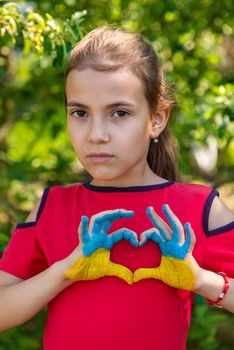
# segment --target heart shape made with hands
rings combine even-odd
[[[105,211],[92,216],[90,223],[87,216],[83,216],[80,223],[78,231],[81,247],[83,254],[68,271],[65,275],[68,278],[75,281],[82,280],[90,280],[100,278],[106,276],[115,276],[124,279],[127,283],[131,284],[142,279],[151,278],[159,279],[171,286],[184,289],[193,290],[195,283],[195,275],[196,263],[191,254],[195,241],[195,237],[190,224],[188,223],[183,227],[179,220],[166,204],[162,208],[172,228],[154,212],[152,207],[147,208],[146,213],[155,226],[145,231],[140,235],[139,240],[135,232],[126,228],[120,229],[108,235],[107,232],[111,226],[113,221],[123,218],[130,218],[134,215],[133,211],[118,209],[109,211]],[[143,247],[149,240],[158,244],[162,255],[159,267],[144,268],[138,268],[133,272],[128,268],[122,264],[111,261],[110,254],[112,247],[122,240],[126,240],[130,242],[133,247]],[[184,229],[186,233],[186,238],[184,235]],[[190,259],[185,258],[190,255]]]
[[[162,255],[159,245],[154,242],[150,239],[149,239],[140,246],[133,246],[129,240],[124,239],[114,244],[110,251],[110,260],[112,263],[119,264],[126,267],[133,272],[140,268],[154,268],[159,266],[161,261]],[[138,238],[140,241],[140,234]]]

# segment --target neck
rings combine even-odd
[[[96,179],[94,178],[91,182],[92,185],[99,186],[122,187],[137,186],[139,186],[152,185],[166,182],[169,181],[156,175],[148,166],[142,174],[134,174],[134,176],[128,177],[117,178],[111,179]]]

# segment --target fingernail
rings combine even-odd
[[[147,215],[148,214],[151,214],[151,212],[153,209],[153,207],[148,207],[146,210]]]

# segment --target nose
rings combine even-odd
[[[89,142],[92,143],[104,143],[108,142],[110,138],[109,133],[107,129],[107,122],[104,120],[98,119],[92,118],[94,119],[90,122],[89,137]]]

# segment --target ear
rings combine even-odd
[[[165,107],[158,108],[158,109],[155,114],[154,113],[151,117],[151,132],[150,134],[151,138],[157,138],[160,134],[165,128],[167,124],[170,114],[170,107],[168,106],[163,106]]]

